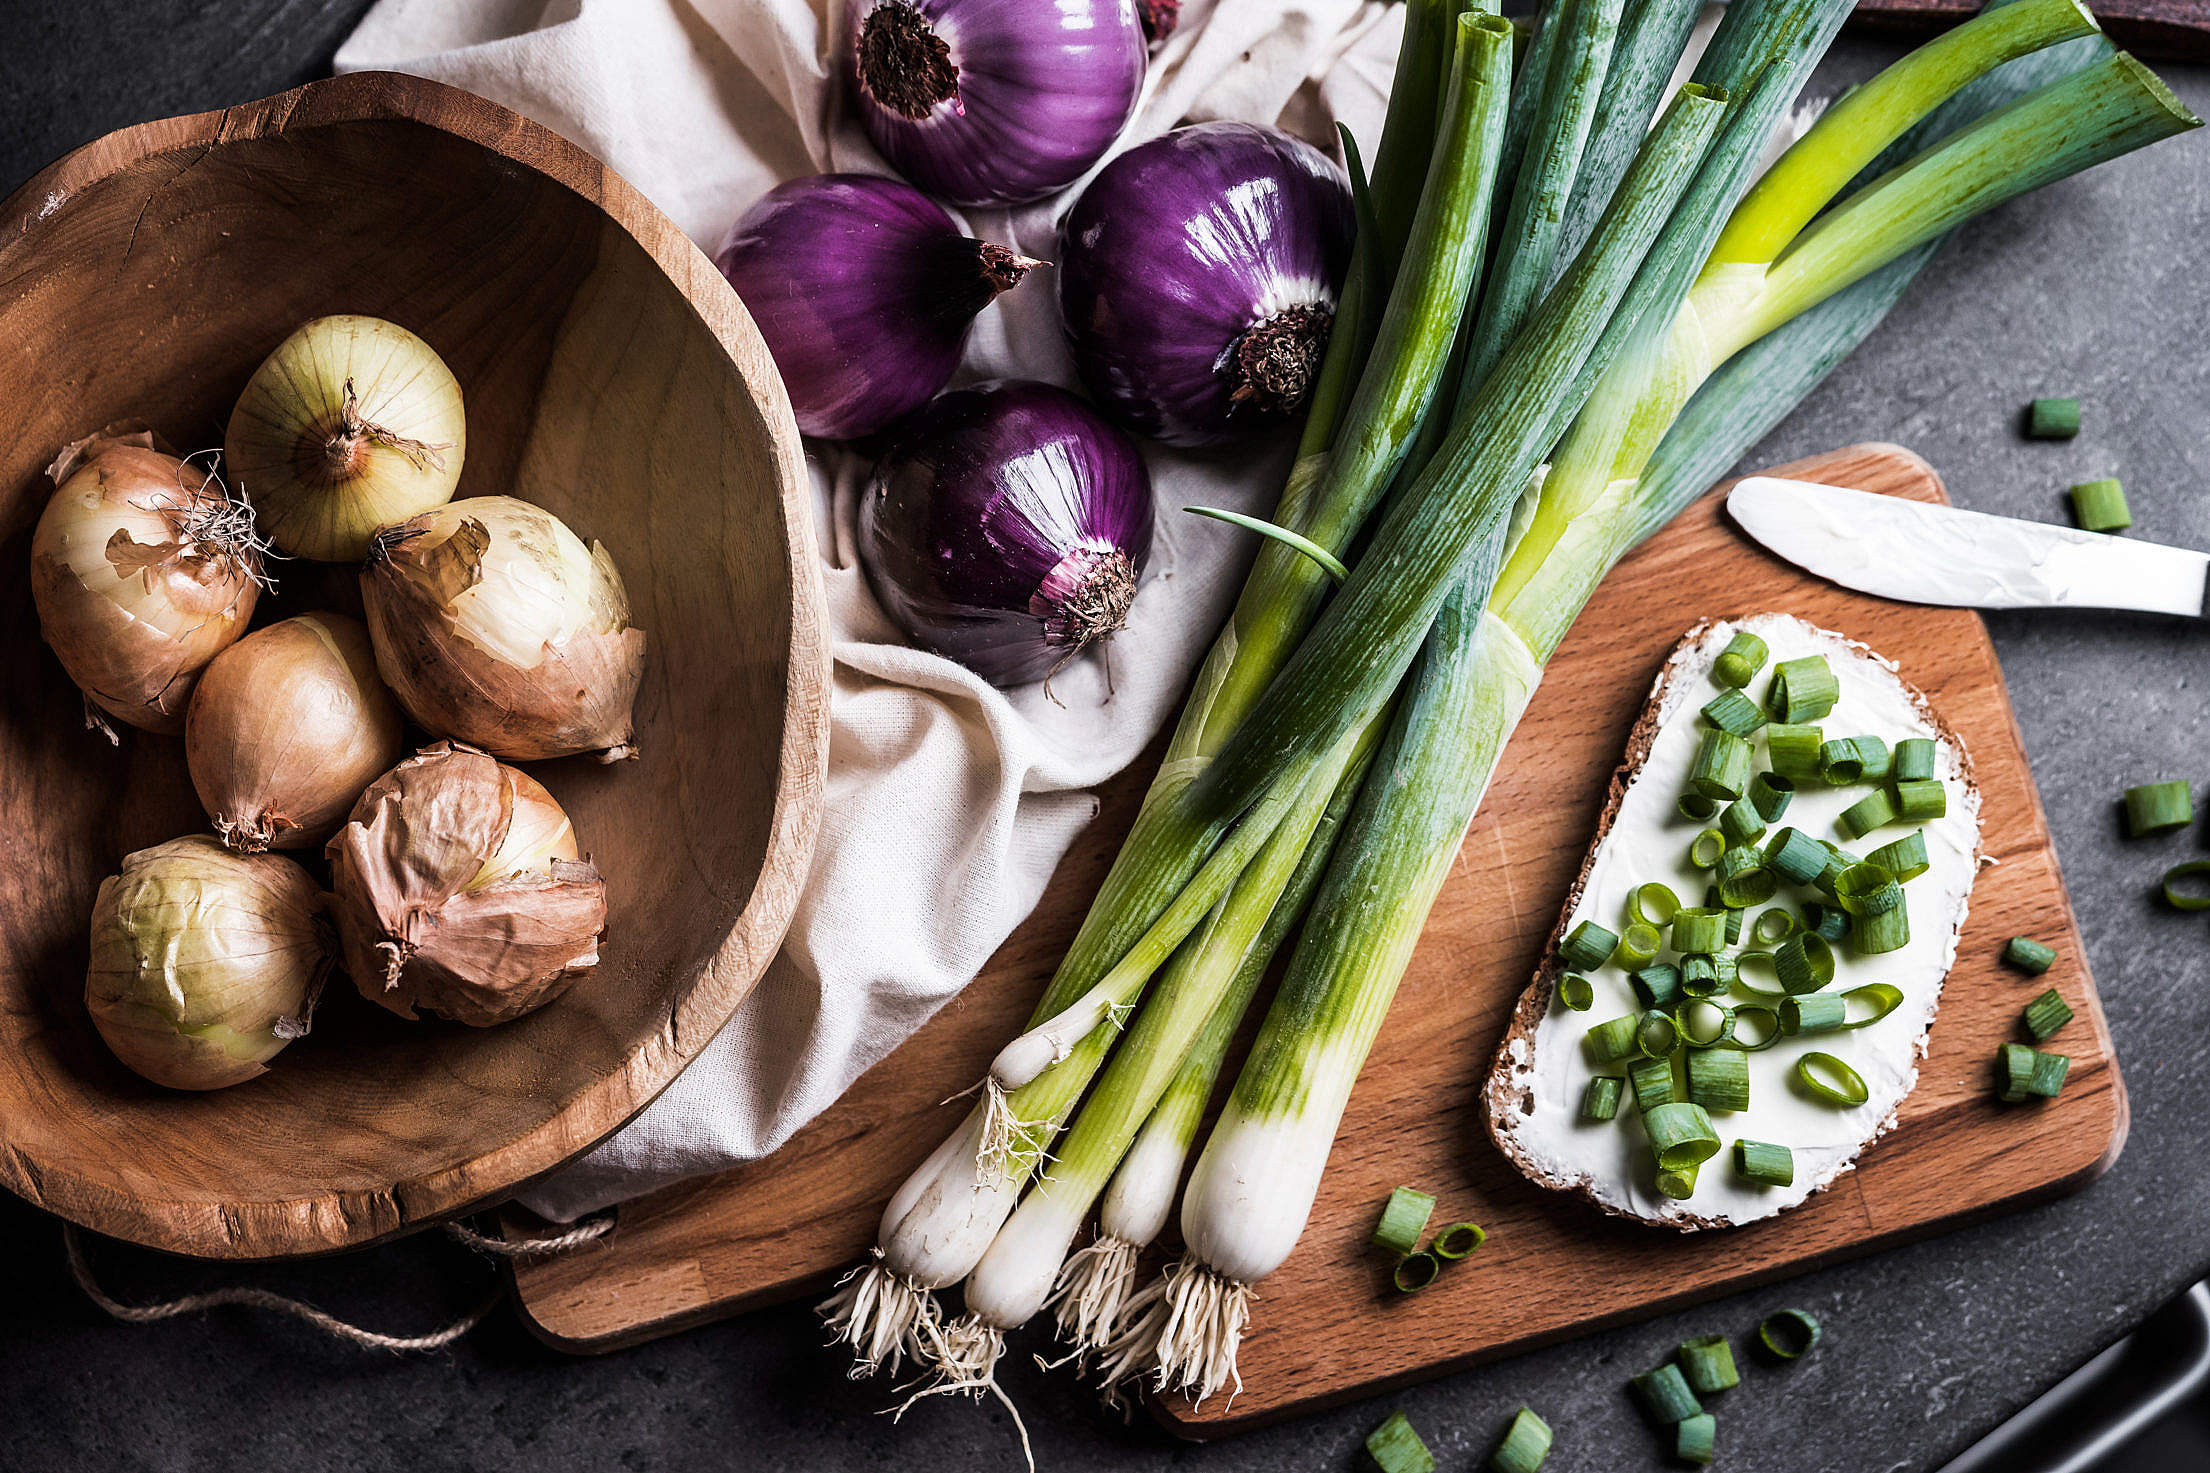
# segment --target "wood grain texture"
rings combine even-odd
[[[2090,0],[2090,9],[2114,42],[2144,58],[2201,62],[2210,59],[2210,0]],[[1923,34],[1959,23],[1980,11],[1982,0],[1859,0],[1851,19],[1862,30]]]
[[[598,971],[555,1004],[498,1030],[402,1022],[334,986],[313,1032],[249,1085],[199,1097],[162,1091],[131,1076],[100,1046],[80,1003],[92,891],[125,852],[203,827],[176,741],[127,731],[118,750],[80,728],[78,696],[39,639],[25,579],[0,579],[0,883],[0,1183],[68,1219],[158,1248],[213,1257],[268,1257],[358,1247],[502,1196],[590,1146],[647,1104],[711,1038],[754,984],[787,928],[818,828],[828,728],[822,598],[801,450],[782,385],[749,318],[708,260],[632,188],[564,139],[483,99],[416,78],[360,73],[233,109],[128,128],[67,156],[0,205],[0,389],[11,415],[0,457],[0,567],[19,568],[48,489],[41,470],[60,444],[121,417],[144,419],[182,449],[214,445],[246,375],[306,317],[340,311],[392,317],[430,340],[466,392],[469,450],[459,494],[511,493],[547,506],[614,554],[649,642],[635,762],[604,769],[582,759],[530,766],[563,802],[610,885],[611,933]],[[284,563],[262,621],[320,606],[360,607],[350,569]]]
[[[1574,627],[1510,745],[1348,1109],[1311,1222],[1294,1256],[1263,1285],[1243,1354],[1244,1393],[1196,1408],[1171,1401],[1155,1409],[1175,1431],[1197,1438],[1288,1416],[1928,1234],[2084,1184],[2114,1161],[2127,1129],[2125,1094],[1993,652],[1977,614],[1892,605],[1813,580],[1760,552],[1721,523],[1716,493],[1621,564]],[[1986,850],[2000,861],[1981,877],[1920,1080],[1893,1131],[1831,1189],[1794,1212],[1746,1228],[1687,1236],[1622,1222],[1523,1179],[1496,1151],[1476,1110],[1479,1087],[1582,859],[1629,731],[1662,658],[1695,620],[1766,609],[1789,611],[1872,643],[1928,694],[1971,751],[1983,788]],[[947,1098],[977,1077],[1034,1003],[1133,813],[1145,769],[1110,785],[1101,818],[1062,867],[1040,908],[958,1000],[773,1158],[629,1203],[610,1237],[567,1258],[516,1266],[522,1310],[541,1336],[568,1350],[605,1350],[816,1288],[867,1250],[885,1198],[967,1108]],[[1436,1193],[1439,1222],[1473,1219],[1488,1226],[1489,1243],[1421,1296],[1395,1296],[1366,1240],[1381,1202],[1401,1182]],[[2054,983],[2080,1011],[2062,1042],[2076,1060],[2062,1098],[2044,1107],[2001,1107],[1992,1096],[1992,1060],[2030,996]],[[1932,500],[1942,495],[1932,469],[1897,446],[1858,446],[1775,471]],[[2064,956],[2045,983],[2000,968],[1996,952],[2016,932],[2047,938]]]

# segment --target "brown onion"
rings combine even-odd
[[[470,498],[434,509],[380,534],[362,577],[365,608],[380,670],[410,716],[432,733],[516,761],[596,751],[605,762],[632,756],[632,707],[643,669],[645,634],[631,625],[626,590],[603,545],[586,546],[553,514],[514,497]]]
[[[187,714],[184,747],[194,787],[223,841],[243,851],[308,847],[325,839],[345,817],[364,788],[402,755],[402,722],[397,706],[377,674],[366,627],[350,617],[324,613],[294,617],[255,631],[219,655],[202,674]]]
[[[595,964],[606,921],[605,886],[598,872],[580,853],[565,810],[533,778],[473,748],[440,741],[402,762],[363,793],[350,819],[328,845],[345,966],[363,995],[406,1018],[422,1010],[478,1027],[504,1022],[549,1002]]]
[[[209,835],[179,838],[127,856],[119,873],[103,881],[94,906],[84,1000],[96,1027],[115,1055],[136,1073],[173,1089],[206,1090],[236,1084],[266,1072],[267,1061],[303,1033],[333,956],[323,892],[295,862],[276,855],[236,855]]]
[[[215,475],[156,449],[151,434],[106,432],[66,448],[48,472],[56,486],[31,539],[31,585],[44,637],[91,705],[133,726],[170,734],[181,730],[194,684],[209,661],[243,633],[259,596],[260,565],[250,508],[228,495]]]

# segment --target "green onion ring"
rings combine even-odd
[[[1839,995],[1845,1004],[1861,997],[1872,1010],[1868,1015],[1846,1022],[1841,1026],[1850,1030],[1861,1029],[1879,1021],[1894,1011],[1903,1001],[1903,993],[1893,985],[1882,983],[1868,983],[1847,990]]]
[[[1745,1004],[1732,1009],[1737,1027],[1731,1044],[1745,1052],[1760,1052],[1770,1048],[1780,1041],[1782,1034],[1776,1009],[1760,1004]],[[1760,1038],[1745,1038],[1742,1025],[1749,1020],[1759,1020],[1764,1031]]]
[[[1644,1056],[1651,1059],[1667,1059],[1678,1043],[1678,1031],[1669,1014],[1653,1009],[1640,1014],[1634,1034],[1637,1047]]]
[[[1760,1343],[1768,1353],[1781,1360],[1792,1361],[1807,1353],[1818,1344],[1822,1330],[1817,1319],[1803,1310],[1791,1308],[1775,1312],[1761,1322],[1758,1333]]]
[[[1869,1090],[1863,1078],[1845,1061],[1831,1054],[1813,1051],[1799,1056],[1794,1071],[1795,1077],[1806,1090],[1822,1102],[1851,1108],[1867,1103]]]
[[[1702,1163],[1720,1150],[1720,1139],[1707,1111],[1700,1105],[1675,1101],[1659,1105],[1644,1113],[1644,1124],[1659,1166],[1664,1169],[1677,1170]]]
[[[1830,983],[1835,976],[1835,962],[1832,949],[1825,939],[1814,931],[1788,937],[1773,953],[1781,986],[1788,995],[1795,996],[1817,991]]]
[[[1392,1274],[1392,1283],[1399,1292],[1408,1294],[1418,1292],[1432,1284],[1442,1271],[1442,1260],[1430,1251],[1422,1250],[1407,1254],[1398,1261]]]
[[[1560,978],[1557,989],[1560,1001],[1569,1011],[1586,1012],[1593,1006],[1593,985],[1587,977],[1574,973],[1567,973]]]
[[[1689,1049],[1700,1049],[1715,1047],[1728,1043],[1733,1037],[1735,1030],[1735,1010],[1706,998],[1685,1000],[1675,1008],[1674,1015],[1680,1039]],[[1706,1010],[1717,1015],[1707,1028],[1700,1029],[1695,1026],[1700,1010]]]
[[[1391,1194],[1370,1240],[1374,1245],[1399,1256],[1412,1252],[1434,1209],[1435,1197],[1405,1186],[1398,1186]]]
[[[1485,1242],[1485,1230],[1472,1222],[1460,1222],[1446,1228],[1436,1235],[1429,1248],[1434,1255],[1446,1261],[1455,1261],[1465,1258]]]
[[[1776,1003],[1790,995],[1779,983],[1776,959],[1769,950],[1746,950],[1735,955],[1736,977],[1732,990],[1735,994],[1770,1003]],[[1751,980],[1749,974],[1752,964],[1771,981],[1771,986],[1767,987]]]
[[[1491,1455],[1487,1467],[1493,1473],[1537,1473],[1551,1448],[1553,1435],[1547,1422],[1523,1405],[1515,1416],[1502,1441]]]
[[[2199,876],[2210,875],[2210,860],[2196,860],[2183,863],[2168,870],[2163,877],[2161,889],[2163,898],[2167,904],[2178,910],[2189,912],[2210,909],[2210,893],[2191,895],[2183,893],[2175,887],[2175,882],[2191,880]]]
[[[1876,915],[1892,909],[1904,902],[1901,884],[1889,871],[1874,862],[1862,861],[1842,868],[1835,881],[1835,897],[1842,908],[1854,916]]]
[[[1628,912],[1629,920],[1661,927],[1669,926],[1674,916],[1681,907],[1681,902],[1675,890],[1661,882],[1652,881],[1639,885],[1630,894]]]
[[[1720,829],[1713,827],[1702,830],[1691,843],[1688,853],[1689,864],[1698,869],[1709,870],[1717,866],[1727,850],[1726,836]]]
[[[1680,1344],[1676,1358],[1691,1389],[1700,1395],[1712,1394],[1737,1386],[1740,1379],[1728,1339],[1724,1336],[1707,1336],[1690,1339]]]
[[[1770,947],[1785,939],[1799,927],[1796,917],[1784,908],[1776,906],[1760,913],[1751,926],[1752,939],[1765,947]]]

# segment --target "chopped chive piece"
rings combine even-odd
[[[1877,789],[1844,810],[1837,818],[1837,826],[1851,838],[1859,838],[1895,820],[1898,815],[1897,802],[1888,789]]]
[[[1435,1197],[1404,1186],[1398,1186],[1388,1198],[1379,1222],[1371,1238],[1374,1245],[1400,1257],[1415,1249],[1435,1206]]]
[[[1677,1356],[1684,1377],[1691,1389],[1700,1396],[1713,1394],[1738,1386],[1740,1379],[1728,1339],[1723,1336],[1704,1336],[1681,1342]]]
[[[1850,934],[1851,926],[1850,916],[1838,905],[1813,901],[1805,904],[1802,909],[1805,929],[1830,943],[1841,941]]]
[[[2031,975],[2040,975],[2047,972],[2059,955],[2055,949],[2029,937],[2013,936],[2005,945],[2001,958],[2008,964]]]
[[[2198,895],[2185,893],[2178,886],[2179,882],[2191,881],[2196,877],[2210,873],[2210,860],[2199,860],[2183,863],[2168,870],[2163,877],[2161,888],[2163,897],[2167,904],[2180,911],[2198,911],[2210,908],[2210,894]]]
[[[1910,936],[1907,905],[1899,903],[1888,910],[1858,917],[1851,935],[1852,946],[1859,955],[1874,955],[1890,953],[1901,949],[1908,944]]]
[[[1568,966],[1576,971],[1587,972],[1599,969],[1609,961],[1617,947],[1619,939],[1613,932],[1591,921],[1582,921],[1574,927],[1560,947],[1560,955]]]
[[[1833,1055],[1816,1051],[1803,1054],[1797,1061],[1794,1074],[1806,1090],[1823,1102],[1849,1107],[1865,1104],[1870,1095],[1863,1078],[1848,1063]]]
[[[1777,881],[1765,863],[1762,851],[1752,845],[1724,850],[1718,865],[1720,897],[1725,908],[1736,911],[1771,900],[1777,889]]]
[[[1933,780],[1897,782],[1893,785],[1894,815],[1907,823],[1943,817],[1947,810],[1946,789],[1941,782]]]
[[[1781,878],[1795,885],[1812,884],[1824,870],[1830,857],[1824,846],[1815,838],[1801,830],[1790,827],[1781,829],[1768,844],[1765,852],[1767,866]]]
[[[1518,1410],[1502,1441],[1487,1461],[1491,1473],[1536,1473],[1546,1458],[1552,1444],[1552,1430],[1542,1418],[1524,1406]]]
[[[1678,1169],[1706,1161],[1720,1149],[1719,1138],[1704,1107],[1692,1102],[1668,1102],[1645,1112],[1644,1125],[1661,1168]]]
[[[1645,1411],[1660,1425],[1673,1425],[1700,1414],[1702,1408],[1679,1366],[1671,1361],[1634,1377],[1631,1384]]]
[[[1709,1465],[1715,1458],[1716,1419],[1711,1413],[1701,1413],[1681,1420],[1675,1427],[1675,1456],[1678,1461],[1692,1465]]]
[[[1774,963],[1782,989],[1791,997],[1818,991],[1832,981],[1835,973],[1835,962],[1831,946],[1817,932],[1804,932],[1788,937],[1774,951]]]
[[[1751,927],[1752,939],[1761,945],[1769,947],[1783,940],[1797,929],[1797,919],[1783,907],[1775,907],[1761,912]]]
[[[1827,862],[1811,885],[1829,902],[1839,905],[1836,888],[1839,877],[1850,862],[1830,849]]]
[[[1730,801],[1741,796],[1749,781],[1753,755],[1750,743],[1743,737],[1730,731],[1714,728],[1703,731],[1690,769],[1689,780],[1691,790],[1716,801]]]
[[[1754,845],[1766,832],[1768,822],[1750,797],[1746,796],[1729,805],[1720,813],[1718,826],[1729,846]]]
[[[1460,1222],[1447,1227],[1434,1238],[1428,1250],[1444,1261],[1455,1261],[1465,1258],[1485,1242],[1486,1234],[1483,1228],[1471,1222]]]
[[[1777,958],[1769,951],[1752,950],[1743,952],[1735,958],[1737,970],[1733,990],[1740,994],[1770,1002],[1780,1000],[1788,995],[1778,981]],[[1758,975],[1755,980],[1749,975],[1753,968]]]
[[[1846,737],[1824,741],[1820,748],[1819,758],[1820,774],[1829,785],[1840,786],[1854,784],[1865,779],[1866,758],[1860,742],[1876,743],[1884,758],[1886,751],[1885,745],[1874,738]]]
[[[1687,1200],[1693,1196],[1700,1171],[1700,1162],[1679,1168],[1666,1168],[1661,1166],[1656,1172],[1655,1185],[1661,1195],[1671,1200]]]
[[[1734,1011],[1724,1005],[1705,999],[1690,999],[1674,1010],[1674,1016],[1681,1040],[1689,1049],[1706,1049],[1721,1046],[1730,1041],[1735,1029]]]
[[[1790,1186],[1793,1181],[1792,1151],[1785,1146],[1743,1139],[1735,1141],[1733,1156],[1736,1175],[1745,1180],[1765,1185]]]
[[[1717,995],[1726,985],[1722,980],[1715,953],[1693,953],[1683,957],[1680,966],[1682,992],[1690,999],[1699,999]]]
[[[1747,1052],[1759,1052],[1770,1048],[1782,1038],[1776,1009],[1762,1004],[1750,1003],[1733,1008],[1735,1030],[1732,1045]]]
[[[1739,690],[1730,688],[1724,690],[1701,708],[1700,714],[1711,727],[1745,739],[1751,736],[1767,723],[1762,709]]]
[[[1740,942],[1746,908],[1737,907],[1726,909],[1725,944],[1732,947]]]
[[[1685,1067],[1688,1101],[1711,1113],[1733,1113],[1749,1109],[1750,1091],[1746,1051],[1731,1047],[1712,1047],[1692,1050],[1687,1055]]]
[[[1629,919],[1657,926],[1668,926],[1681,905],[1678,895],[1668,886],[1660,882],[1649,882],[1638,886],[1631,894],[1629,904]]]
[[[2136,838],[2159,834],[2185,827],[2192,821],[2191,788],[2186,781],[2175,780],[2132,787],[2125,791],[2124,800],[2129,836]]]
[[[2022,1044],[2006,1043],[1999,1049],[1998,1064],[2000,1080],[1999,1098],[2004,1102],[2016,1102],[2031,1098],[2055,1098],[2061,1090],[2071,1061],[2068,1056],[2039,1051]]]
[[[1779,821],[1785,813],[1795,791],[1795,784],[1789,778],[1770,772],[1761,772],[1752,778],[1747,797],[1768,825]]]
[[[1631,1014],[1608,1020],[1587,1030],[1584,1041],[1586,1050],[1596,1063],[1613,1063],[1640,1055],[1637,1033],[1643,1014]]]
[[[1870,784],[1889,781],[1892,775],[1893,753],[1880,738],[1869,736],[1854,737],[1861,769],[1859,781]]]
[[[1818,993],[1802,997],[1790,998],[1779,1005],[1780,1027],[1785,1036],[1794,1036],[1839,1031],[1845,1027],[1847,1006],[1841,994]]]
[[[1866,855],[1866,863],[1877,865],[1891,874],[1901,884],[1925,873],[1930,867],[1925,848],[1924,835],[1921,829],[1883,846]]]
[[[1798,785],[1820,779],[1818,760],[1824,734],[1818,725],[1778,723],[1768,725],[1764,731],[1772,772]]]
[[[1774,721],[1791,726],[1816,722],[1831,712],[1839,694],[1839,685],[1824,656],[1809,656],[1777,664],[1767,697],[1767,705]]]
[[[1613,957],[1622,968],[1633,970],[1650,964],[1664,944],[1664,935],[1655,927],[1645,922],[1637,921],[1629,924],[1621,936]]]
[[[1817,1319],[1803,1310],[1791,1308],[1775,1312],[1761,1322],[1758,1334],[1760,1342],[1768,1353],[1781,1360],[1792,1361],[1806,1354],[1816,1346],[1821,1336],[1821,1328]]]
[[[1630,1067],[1628,1078],[1635,1097],[1637,1108],[1646,1114],[1652,1109],[1672,1103],[1674,1099],[1672,1070],[1669,1059],[1656,1058],[1642,1061]]]
[[[1861,1002],[1867,1010],[1864,1015],[1850,1019],[1843,1027],[1853,1030],[1869,1026],[1893,1012],[1903,1002],[1903,993],[1888,983],[1869,983],[1848,989],[1839,995],[1846,1007],[1854,1002]]]
[[[1725,918],[1723,909],[1708,907],[1693,907],[1680,910],[1674,918],[1671,929],[1672,946],[1677,951],[1688,954],[1717,952],[1723,944]]]
[[[1936,745],[1931,738],[1906,738],[1896,744],[1891,770],[1892,777],[1898,781],[1931,780],[1935,777]]]
[[[1558,983],[1558,995],[1561,1002],[1569,1011],[1586,1012],[1592,1007],[1594,998],[1593,986],[1587,977],[1573,972],[1562,976]]]
[[[2025,1026],[2037,1042],[2045,1041],[2072,1019],[2074,1014],[2058,992],[2052,988],[2037,997],[2025,1007],[2023,1017]]]
[[[1681,816],[1693,822],[1705,822],[1719,811],[1719,805],[1715,800],[1693,792],[1685,792],[1678,798],[1676,808]]]
[[[2034,439],[2070,439],[2078,434],[2080,426],[2080,404],[2076,398],[2038,398],[2030,402],[2028,411],[2027,436]]]
[[[1378,1473],[1434,1473],[1436,1460],[1401,1411],[1395,1411],[1365,1438],[1365,1454]]]
[[[1398,1260],[1392,1273],[1392,1284],[1401,1293],[1416,1293],[1431,1285],[1442,1271],[1442,1260],[1430,1251],[1421,1250],[1406,1254]]]
[[[2076,521],[2080,528],[2094,532],[2107,533],[2123,530],[2132,525],[2130,511],[2121,482],[2115,478],[2102,478],[2073,485],[2069,492]]]
[[[1635,1039],[1638,1052],[1646,1059],[1664,1059],[1678,1046],[1678,1031],[1669,1014],[1652,1008],[1637,1017]]]
[[[1659,963],[1636,970],[1630,976],[1630,983],[1638,999],[1646,1009],[1669,1009],[1682,997],[1682,980],[1680,968],[1668,963]]]
[[[1623,1082],[1618,1076],[1596,1075],[1591,1078],[1579,1110],[1579,1117],[1582,1121],[1594,1123],[1608,1122],[1617,1116],[1623,1092]]]
[[[1738,689],[1747,686],[1764,665],[1768,654],[1767,645],[1760,637],[1747,631],[1737,631],[1714,664],[1713,677],[1719,684]]]
[[[1844,910],[1857,917],[1879,914],[1904,905],[1902,886],[1891,873],[1876,863],[1863,861],[1842,867],[1834,881],[1834,896]]]

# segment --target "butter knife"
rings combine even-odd
[[[1754,475],[1739,482],[1727,496],[1727,511],[1748,536],[1792,564],[1846,587],[1905,602],[1991,609],[2065,607],[2134,610],[2201,617],[2210,583],[2210,554],[1818,483]]]

